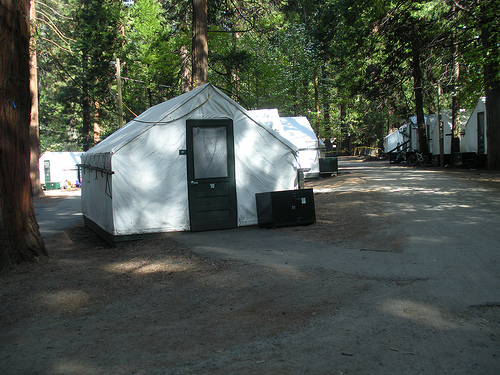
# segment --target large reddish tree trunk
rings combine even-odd
[[[181,90],[183,94],[192,90],[192,59],[187,47],[184,44],[180,49],[178,53],[179,55],[181,68],[180,72],[181,86]]]
[[[30,38],[29,17],[29,0],[0,0],[0,158],[0,269],[15,263],[35,260],[41,255],[47,255],[35,216],[32,199],[30,177],[30,120],[31,102],[29,80],[29,42]]]
[[[192,53],[193,57],[192,62],[192,87],[195,88],[204,84],[207,83],[208,75],[208,52],[207,29],[207,0],[192,0],[193,8],[193,30]]]
[[[37,67],[36,41],[35,37],[36,26],[36,4],[35,0],[30,0],[30,15],[31,27],[30,50],[30,90],[32,99],[31,110],[30,135],[30,174],[33,196],[43,196],[44,194],[41,187],[39,167],[40,149],[39,124],[38,107],[38,90]]]

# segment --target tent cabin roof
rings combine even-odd
[[[155,126],[167,125],[188,115],[203,105],[210,100],[224,100],[226,103],[234,106],[252,120],[257,125],[263,128],[279,140],[293,152],[296,153],[297,149],[295,145],[279,134],[260,122],[253,119],[251,115],[244,108],[222,93],[209,82],[191,91],[174,98],[153,106],[129,122],[124,126],[116,131],[104,140],[86,152],[87,155],[108,153],[113,154],[117,152],[131,141]]]
[[[318,139],[311,126],[307,118],[307,117],[302,116],[300,117],[281,117],[280,119],[283,126],[284,131],[283,135],[300,149],[316,149],[324,146],[323,142]]]
[[[470,124],[468,123],[474,122],[474,124],[476,120],[477,119],[473,118],[473,114],[479,111],[480,107],[481,107],[485,106],[486,102],[486,97],[480,97],[476,103],[476,104],[473,109],[468,118],[464,128],[468,128],[466,127]]]
[[[258,110],[250,110],[249,112],[256,120],[274,130],[293,144],[300,150],[311,149],[324,148],[324,143],[317,137],[310,124],[306,116],[280,117],[277,109],[260,109]]]

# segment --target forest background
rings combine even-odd
[[[460,109],[471,109],[479,97],[485,96],[487,82],[500,83],[499,28],[500,0],[429,0],[425,1],[349,0],[207,0],[208,80],[247,109],[277,108],[281,116],[307,116],[319,137],[338,146],[337,150],[350,150],[355,144],[382,148],[384,136],[416,114],[421,123],[425,114],[437,113],[440,109],[453,109],[454,125],[460,120]],[[40,151],[79,151],[88,149],[118,128],[122,118],[125,123],[152,106],[190,90],[192,80],[193,0],[37,0],[34,20],[38,65]],[[123,107],[119,108],[118,83],[121,87]],[[460,130],[455,126],[455,141]]]

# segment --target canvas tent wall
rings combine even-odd
[[[320,176],[319,159],[322,149],[325,149],[324,143],[318,139],[309,122],[307,117],[302,116],[300,117],[282,117],[280,118],[283,128],[283,133],[280,133],[297,147],[298,151],[299,168],[310,169],[304,173],[304,178],[316,178]]]
[[[389,153],[391,152],[396,153],[400,151],[409,151],[418,150],[418,129],[416,123],[416,116],[413,116],[408,123],[401,126],[397,130],[390,134],[385,137],[384,142],[384,152]]]
[[[429,151],[432,155],[440,155],[440,132],[439,115],[435,114],[431,114],[426,116],[426,124],[428,141]],[[451,154],[452,126],[451,116],[449,116],[445,113],[441,113],[441,120],[443,128],[443,153],[447,155]]]
[[[486,109],[486,98],[482,97],[477,102],[475,107],[462,131],[462,134],[460,142],[460,151],[463,153],[474,153],[479,155],[483,155],[487,154],[487,146],[486,123],[487,116]]]
[[[384,141],[384,152],[387,154],[391,152],[397,152],[401,151],[401,146],[405,141],[403,135],[403,133],[399,131],[399,129],[385,136]]]
[[[307,179],[317,178],[320,174],[319,159],[321,151],[325,149],[324,143],[317,137],[306,116],[288,117],[280,117],[277,109],[262,109],[260,110],[253,110],[249,111],[250,115],[257,120],[273,129],[297,147],[298,153],[298,163],[300,168],[305,170],[304,177]]]
[[[256,193],[297,188],[297,167],[295,146],[268,127],[260,124],[250,117],[247,111],[211,85],[206,84],[190,92],[152,107],[82,155],[83,178],[82,187],[82,212],[87,224],[115,240],[121,237],[141,234],[172,231],[194,230],[200,216],[226,214],[232,221],[233,209],[236,216],[234,226],[254,225],[258,223],[255,198]]]
[[[440,155],[440,132],[438,118],[439,120],[438,114],[431,114],[426,116],[426,126],[429,145],[429,152],[433,155]],[[441,120],[443,127],[443,151],[444,155],[448,155],[452,154],[451,150],[453,134],[452,115],[450,110],[441,110]],[[462,109],[459,111],[460,127],[462,130],[465,126],[469,117],[470,111]]]
[[[39,164],[40,180],[41,184],[45,184],[49,182],[59,183],[61,187],[65,187],[68,180],[71,184],[75,184],[79,179],[78,167],[77,166],[81,161],[82,152],[44,152],[39,159]]]

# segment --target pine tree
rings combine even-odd
[[[7,0],[0,0],[1,65],[0,74],[0,269],[24,261],[32,261],[47,253],[36,221],[31,193],[30,170],[30,139],[29,135],[31,100],[29,85],[29,42],[30,38],[29,15],[30,4],[28,0],[11,1]]]

